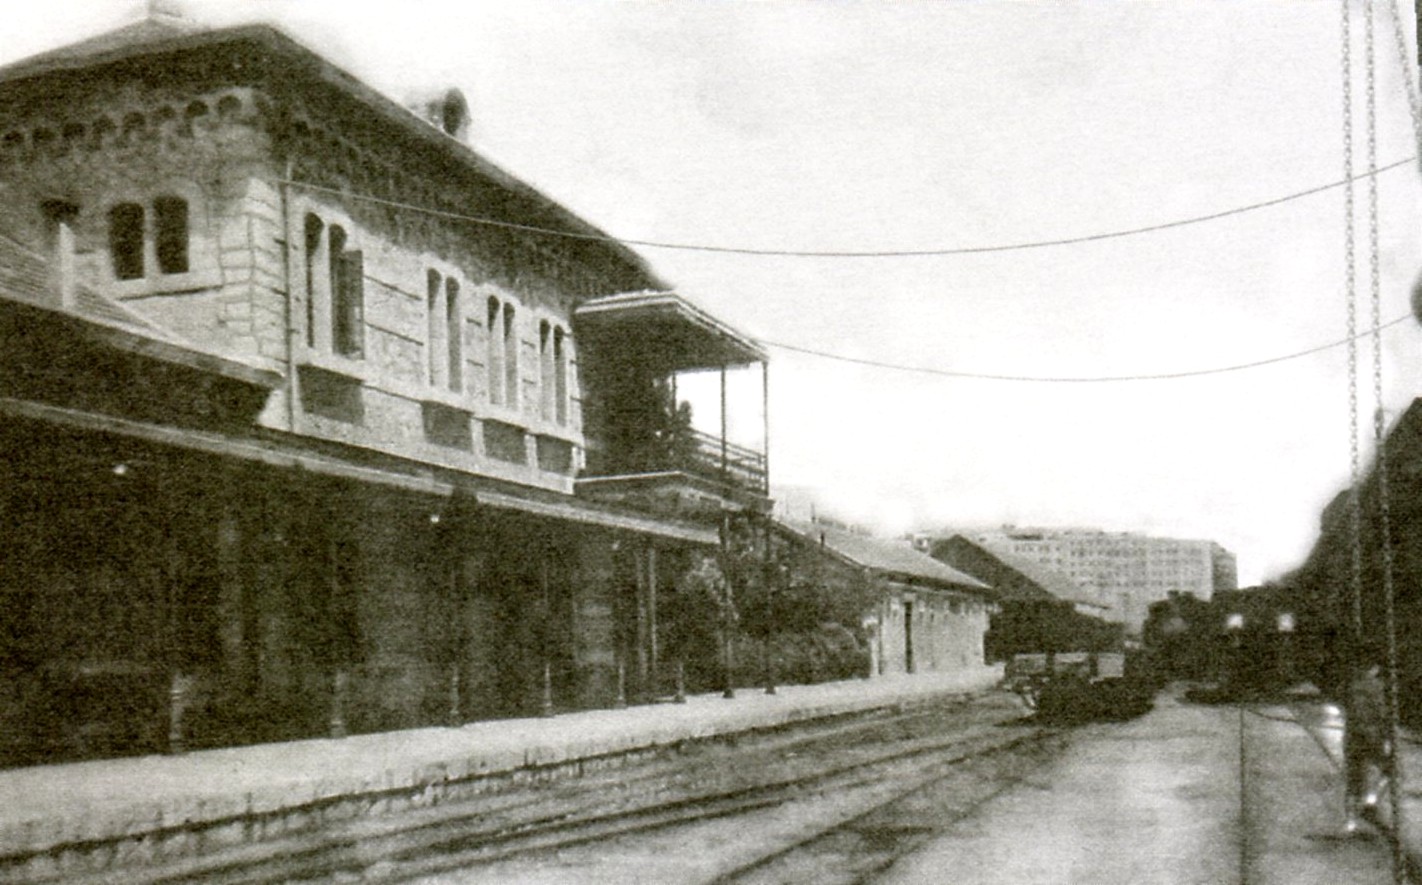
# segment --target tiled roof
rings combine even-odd
[[[51,269],[46,259],[14,239],[0,232],[0,303],[21,304],[80,322],[89,330],[99,332],[110,345],[165,361],[191,367],[269,388],[277,385],[281,379],[280,373],[250,365],[237,358],[201,349],[164,329],[132,309],[86,286],[76,285],[72,304],[62,304],[51,278]]]
[[[0,234],[0,298],[24,303],[80,317],[84,319],[167,342],[187,346],[185,342],[120,303],[113,301],[85,286],[76,286],[74,305],[62,306],[57,293],[53,288],[49,263],[39,255],[8,236]]]
[[[166,16],[160,19],[150,18],[105,32],[90,38],[25,58],[11,65],[0,68],[0,78],[7,78],[14,75],[47,68],[56,64],[123,53],[128,49],[186,36],[199,29],[195,24]]]
[[[903,576],[947,586],[982,591],[991,589],[989,585],[963,572],[944,564],[917,550],[908,541],[893,541],[855,533],[823,524],[786,520],[778,520],[783,526],[814,543],[821,543],[839,556],[860,565],[883,573]]]

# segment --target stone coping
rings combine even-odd
[[[275,814],[351,797],[417,792],[468,779],[631,752],[671,744],[992,688],[1002,679],[1001,667],[979,667],[965,672],[899,675],[810,686],[784,686],[771,696],[760,689],[738,689],[734,700],[715,694],[691,696],[686,704],[656,704],[564,714],[549,718],[483,721],[456,727],[420,729],[199,751],[174,756],[154,755],[0,771],[0,857],[32,854],[70,845],[109,841],[169,830]]]

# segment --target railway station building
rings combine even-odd
[[[276,29],[263,24],[211,30],[160,15],[0,70],[0,442],[5,559],[0,588],[0,764],[10,765],[427,726],[619,704],[668,692],[677,625],[668,613],[681,578],[716,556],[727,515],[769,511],[766,453],[694,429],[673,393],[679,372],[765,371],[762,347],[671,290],[636,254],[476,153],[461,138],[468,110],[456,91],[414,114]]]

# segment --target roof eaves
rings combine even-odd
[[[73,72],[138,57],[248,40],[305,65],[321,81],[342,90],[379,113],[382,117],[510,192],[524,196],[549,212],[578,239],[596,241],[636,269],[655,289],[670,288],[655,273],[645,258],[617,239],[473,150],[470,146],[429,124],[409,109],[376,90],[274,24],[256,23],[184,33],[174,30],[173,35],[74,56],[60,54],[64,47],[0,68],[0,86],[55,73]],[[103,35],[80,43],[100,40]]]

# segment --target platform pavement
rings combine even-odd
[[[1388,843],[1374,834],[1344,835],[1339,778],[1327,752],[1284,706],[1193,704],[1178,690],[1160,695],[1152,712],[1128,722],[1087,725],[1074,731],[1065,752],[950,827],[922,849],[902,859],[875,882],[915,885],[952,881],[957,885],[1188,885],[1383,885],[1392,881]]]
[[[118,840],[141,841],[149,834],[189,831],[234,822],[277,818],[285,813],[350,798],[404,795],[434,794],[451,783],[749,730],[988,689],[1001,680],[1001,667],[983,667],[952,674],[927,673],[803,686],[783,686],[772,696],[759,689],[739,689],[732,700],[717,694],[691,695],[685,704],[666,703],[562,714],[553,717],[477,722],[458,727],[433,728],[119,759],[103,760],[0,771],[0,859]]]

